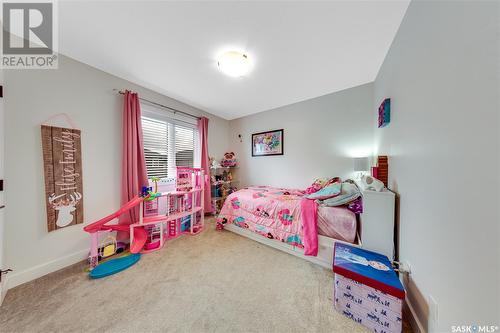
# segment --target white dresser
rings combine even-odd
[[[386,255],[391,261],[394,260],[394,239],[395,217],[395,194],[385,188],[382,192],[368,191],[363,191],[363,212],[360,217],[362,221],[361,226],[361,232],[362,248]]]

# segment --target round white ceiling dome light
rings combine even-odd
[[[218,68],[225,74],[232,77],[241,77],[246,75],[251,70],[252,64],[247,54],[237,51],[228,51],[223,53],[218,57],[217,62]]]

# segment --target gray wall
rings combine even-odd
[[[85,258],[89,248],[89,235],[82,230],[82,224],[47,233],[40,131],[40,124],[55,113],[67,112],[82,131],[83,188],[85,197],[84,214],[86,224],[103,217],[120,207],[121,148],[121,133],[123,97],[112,90],[130,88],[141,96],[197,115],[209,116],[209,152],[220,157],[227,148],[228,121],[209,114],[66,57],[60,56],[58,70],[27,70],[5,71],[5,84],[6,136],[6,174],[7,202],[5,232],[5,266],[14,269],[14,273],[9,274],[9,287],[13,286]],[[64,123],[55,121],[56,125],[68,126]]]
[[[286,187],[307,188],[316,178],[338,176],[345,178],[353,176],[353,157],[368,156],[372,154],[373,145],[372,112],[373,88],[372,83],[297,103],[230,121],[229,142],[230,146],[236,154],[240,167],[236,174],[243,186],[250,185],[268,185]],[[251,157],[251,134],[274,129],[284,129],[284,156]],[[242,134],[242,142],[238,139],[238,134]]]
[[[498,2],[412,1],[374,85],[374,111],[385,97],[390,97],[392,102],[391,125],[375,132],[377,152],[390,155],[390,185],[401,194],[401,233],[400,258],[411,263],[413,280],[426,298],[431,294],[438,304],[438,324],[430,322],[430,331],[451,331],[451,325],[499,325],[500,312],[499,307],[499,216],[498,212],[499,152],[498,63],[499,21]]]

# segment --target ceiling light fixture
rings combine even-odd
[[[250,71],[251,67],[251,62],[246,54],[236,51],[228,51],[221,54],[218,58],[217,64],[220,70],[227,75],[233,77],[242,77]]]

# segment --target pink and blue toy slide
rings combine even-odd
[[[95,279],[105,277],[122,271],[130,267],[139,261],[140,257],[140,252],[143,248],[147,240],[147,231],[143,228],[134,228],[133,240],[130,245],[130,249],[131,255],[113,259],[97,265],[98,251],[98,233],[108,231],[120,231],[126,233],[130,233],[130,227],[126,225],[115,224],[111,225],[106,224],[135,207],[139,205],[144,199],[143,197],[136,196],[117,211],[83,228],[85,231],[91,234],[91,247],[90,256],[91,266],[94,266],[88,276]]]

